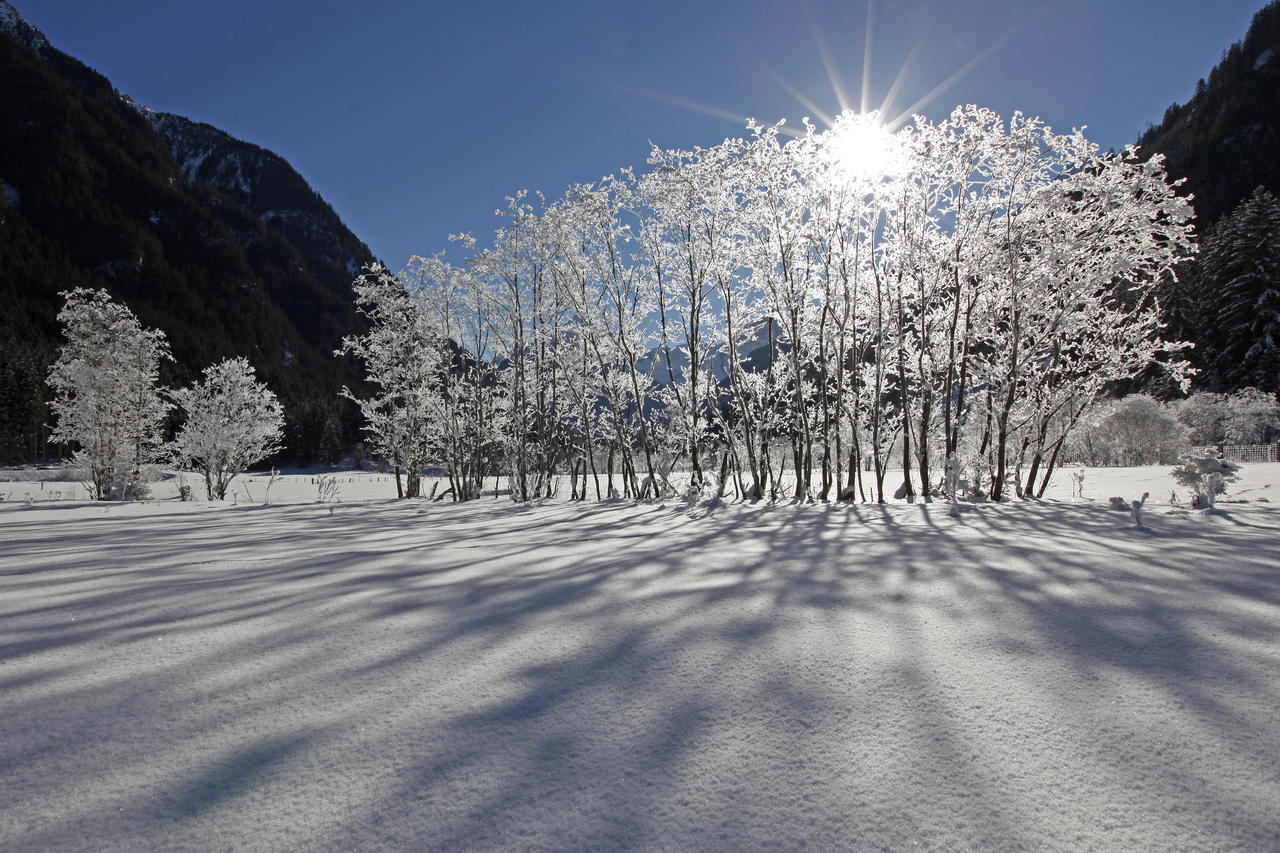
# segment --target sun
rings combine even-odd
[[[861,180],[875,180],[896,175],[902,164],[902,151],[900,141],[881,123],[878,111],[863,113],[845,111],[836,118],[830,129],[823,134],[834,166],[847,178]]]

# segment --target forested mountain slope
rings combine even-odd
[[[1197,215],[1202,229],[1222,218],[1261,185],[1274,192],[1280,191],[1280,2],[1271,2],[1256,14],[1244,39],[1227,48],[1220,63],[1196,84],[1195,94],[1187,103],[1170,105],[1159,126],[1149,127],[1137,142],[1145,153],[1164,153],[1169,175],[1187,177],[1186,190],[1195,194]]]
[[[1149,128],[1138,142],[1145,153],[1164,153],[1170,175],[1187,177],[1184,191],[1193,193],[1202,248],[1198,258],[1181,266],[1178,282],[1169,282],[1164,305],[1172,336],[1196,342],[1190,358],[1200,372],[1195,387],[1223,392],[1253,385],[1267,391],[1280,391],[1280,206],[1275,199],[1280,190],[1280,2],[1271,2],[1256,14],[1245,38],[1225,51],[1222,61],[1198,85],[1190,102],[1170,106],[1159,126]]]
[[[162,329],[170,339],[176,361],[162,380],[171,385],[185,384],[210,363],[230,355],[246,355],[286,406],[288,459],[309,460],[335,454],[356,437],[355,413],[337,396],[341,385],[359,381],[355,364],[332,357],[343,335],[361,327],[351,301],[350,280],[373,255],[283,158],[209,126],[139,108],[98,73],[57,50],[0,0],[0,303],[0,462],[42,457],[48,416],[44,376],[59,344],[59,292],[76,286],[104,288],[135,312],[144,325]]]

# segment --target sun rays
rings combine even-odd
[[[905,125],[913,116],[931,106],[945,93],[1012,41],[1027,24],[1049,7],[1048,0],[1034,7],[982,49],[904,109],[895,113],[891,108],[917,68],[919,59],[930,38],[932,21],[927,22],[895,74],[879,106],[872,104],[872,63],[876,28],[875,0],[867,0],[859,99],[856,109],[846,95],[847,87],[834,60],[821,24],[809,9],[814,50],[821,63],[838,109],[834,113],[821,107],[817,99],[807,94],[775,69],[758,59],[752,59],[755,64],[804,108],[823,130],[833,130],[846,115],[875,116],[875,120],[859,122],[860,130],[841,144],[851,153],[873,162],[885,148],[883,139]],[[695,102],[689,99],[633,87],[623,87],[630,93],[699,113],[743,124],[749,117],[726,109]],[[799,124],[782,128],[781,132],[792,137],[804,136],[805,131]],[[865,134],[863,130],[873,126],[879,130]]]

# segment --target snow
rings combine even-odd
[[[31,26],[12,5],[4,0],[0,0],[0,30],[11,34],[37,53],[42,51],[50,46],[45,36],[37,29]]]
[[[1276,49],[1272,47],[1264,50],[1260,53],[1256,59],[1253,68],[1257,70],[1271,60],[1271,58],[1275,55]]]
[[[234,175],[224,175],[222,179],[225,185],[238,190],[248,196],[251,191],[251,186],[245,174],[245,167],[239,152],[233,152],[223,157],[222,170],[234,169]]]
[[[204,162],[212,153],[212,149],[205,149],[201,150],[194,150],[182,161],[181,168],[182,173],[188,182],[193,182],[197,179],[197,175]]]
[[[1280,845],[1280,557],[1279,464],[1249,465],[1213,513],[1168,505],[1169,468],[1086,470],[1085,500],[1073,501],[1065,472],[1045,502],[972,505],[952,519],[945,505],[545,504],[523,507],[490,498],[464,505],[395,500],[386,474],[337,472],[341,502],[316,503],[318,471],[278,477],[264,506],[265,477],[247,477],[235,503],[21,501],[37,481],[0,483],[0,754],[7,756],[0,799],[0,850],[178,849],[771,850],[813,849],[1264,850]],[[1151,492],[1141,531],[1106,498]]]

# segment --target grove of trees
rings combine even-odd
[[[1163,341],[1156,284],[1194,250],[1190,204],[1175,194],[1158,157],[1143,162],[1132,151],[1105,155],[1079,132],[1056,133],[1036,119],[964,106],[936,124],[922,118],[890,135],[873,116],[843,114],[828,131],[751,124],[747,135],[704,150],[652,150],[648,168],[573,187],[557,200],[515,195],[490,246],[460,238],[471,254],[462,266],[416,257],[399,276],[373,266],[356,283],[357,304],[370,322],[370,332],[347,339],[343,350],[361,357],[377,394],[359,400],[373,445],[409,472],[409,494],[426,463],[445,467],[456,500],[478,495],[485,475],[507,475],[517,501],[551,493],[558,474],[570,474],[574,497],[643,496],[673,491],[772,498],[885,500],[887,494],[934,496],[948,456],[962,464],[970,491],[991,498],[1042,493],[1069,434],[1089,405],[1109,384],[1157,366],[1185,389],[1188,378],[1179,343]]]
[[[159,385],[160,361],[171,358],[165,333],[143,327],[129,308],[112,300],[105,291],[77,288],[63,293],[64,307],[58,316],[66,339],[46,379],[54,394],[51,406],[58,419],[51,440],[75,447],[73,460],[94,500],[144,497],[151,467],[165,460],[197,465],[204,474],[209,499],[224,499],[231,480],[250,465],[278,451],[284,424],[282,408],[274,393],[257,380],[246,358],[227,359],[206,369],[203,380],[171,393]],[[186,415],[173,443],[165,442],[167,418],[176,403]]]

